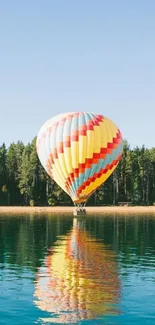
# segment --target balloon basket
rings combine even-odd
[[[87,209],[83,208],[77,207],[79,208],[75,208],[73,212],[73,215],[76,216],[81,216],[86,215],[86,210]]]

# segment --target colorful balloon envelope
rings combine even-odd
[[[70,113],[61,114],[54,117],[47,121],[41,128],[37,137],[37,153],[41,163],[50,176],[71,198],[74,204],[81,204],[87,201],[90,196],[98,188],[102,185],[113,172],[117,166],[122,156],[123,148],[123,141],[121,133],[117,126],[109,119],[101,115],[85,112],[68,112]]]

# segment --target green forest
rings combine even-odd
[[[70,198],[47,174],[40,163],[36,151],[36,138],[34,138],[31,143],[24,145],[24,143],[20,141],[13,143],[7,148],[4,142],[0,147],[0,205],[25,206],[29,205],[34,206],[74,205],[73,204]],[[155,204],[155,148],[149,149],[144,146],[131,149],[127,141],[124,141],[124,151],[122,159],[117,168],[107,181],[89,198],[87,205],[116,205],[121,203],[119,202],[128,202],[133,205],[151,205]]]

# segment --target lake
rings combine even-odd
[[[88,215],[75,218],[71,215],[55,215],[0,216],[0,324],[7,325],[28,324],[83,324],[94,325],[104,324],[108,325],[123,324],[155,325],[155,217],[149,216]]]

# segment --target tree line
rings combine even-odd
[[[72,205],[72,202],[69,196],[49,177],[39,161],[36,151],[36,138],[34,138],[31,143],[24,145],[24,143],[20,141],[13,143],[11,143],[7,149],[4,143],[0,146],[0,205],[16,205],[22,206],[32,205],[30,206]],[[129,202],[134,205],[150,205],[155,204],[155,148],[148,149],[144,146],[131,149],[127,141],[124,141],[124,151],[122,159],[114,172],[109,178],[89,199],[87,205],[116,205],[121,203],[119,202]]]

